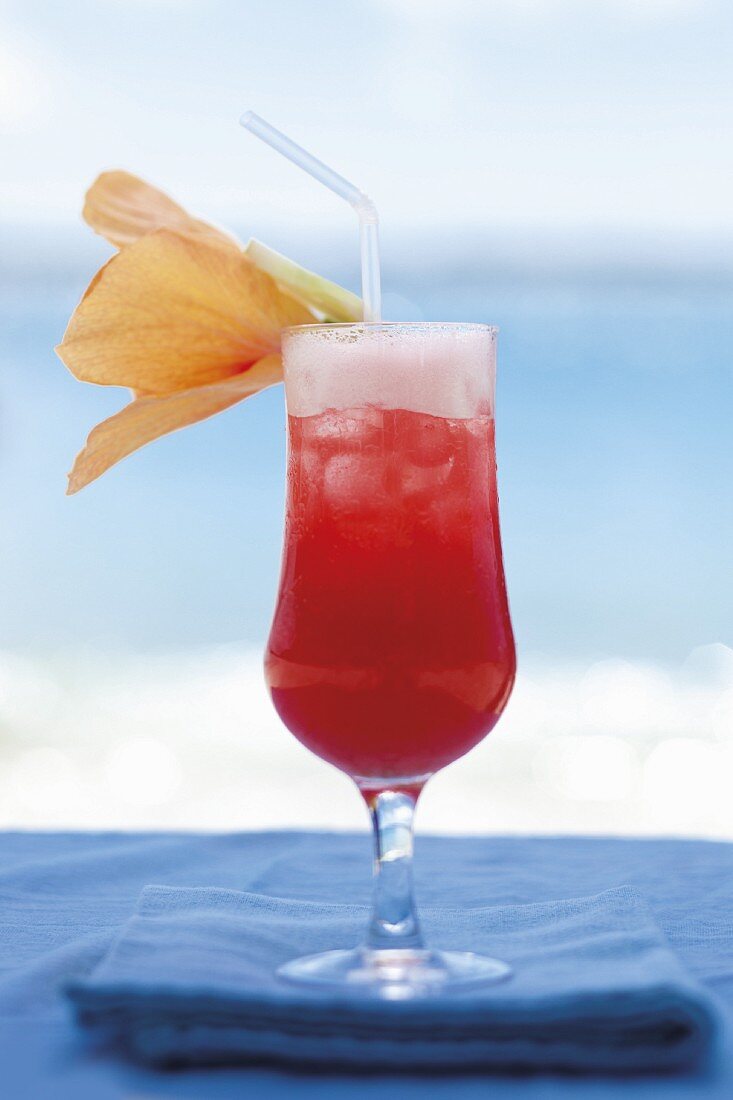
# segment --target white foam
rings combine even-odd
[[[345,409],[368,405],[464,419],[493,413],[494,398],[496,330],[484,325],[421,324],[417,323],[364,326],[315,326],[291,330],[284,335],[285,385],[289,413],[298,416],[315,415],[329,409]]]

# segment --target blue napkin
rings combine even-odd
[[[367,923],[367,909],[357,905],[308,903],[212,888],[185,889],[152,886],[143,891],[136,912],[113,947],[89,977],[68,987],[79,1021],[118,1038],[133,1057],[158,1067],[263,1061],[370,1069],[499,1068],[515,1067],[619,1072],[680,1069],[697,1061],[710,1046],[715,1030],[715,1013],[705,992],[681,967],[636,891],[626,886],[586,898],[500,908],[423,910],[423,922],[432,945],[483,952],[506,960],[515,968],[511,980],[483,990],[394,1002],[293,987],[275,977],[276,966],[299,955],[357,944]]]

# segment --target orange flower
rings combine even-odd
[[[133,392],[133,402],[92,430],[69,475],[68,493],[77,492],[121,459],[160,436],[206,418],[281,380],[280,336],[283,328],[322,319],[316,312],[325,298],[343,307],[340,319],[354,319],[360,300],[258,245],[266,260],[258,265],[229,235],[191,216],[163,193],[125,172],[106,172],[99,177],[87,194],[83,214],[89,225],[121,250],[95,275],[71,319],[57,353],[77,379],[98,384],[129,387]],[[320,294],[313,294],[309,304],[301,290],[304,275],[319,284]],[[287,287],[293,269],[300,277],[291,281],[295,294]]]

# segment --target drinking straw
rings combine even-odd
[[[252,111],[241,115],[240,124],[349,203],[356,212],[359,219],[363,310],[364,321],[379,321],[381,317],[381,299],[378,228],[378,214],[373,202],[366,194]]]

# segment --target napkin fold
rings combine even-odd
[[[264,1061],[359,1069],[538,1068],[598,1072],[668,1071],[693,1065],[708,1050],[716,1029],[716,1014],[706,992],[684,971],[637,892],[626,886],[591,897],[512,907],[423,910],[422,917],[431,945],[482,952],[508,961],[515,971],[509,980],[493,987],[393,1002],[351,994],[316,991],[285,983],[274,976],[278,964],[300,955],[357,944],[368,921],[366,907],[302,902],[211,888],[186,889],[152,886],[143,890],[136,912],[98,968],[66,989],[81,1023],[118,1039],[133,1057],[159,1067]]]

